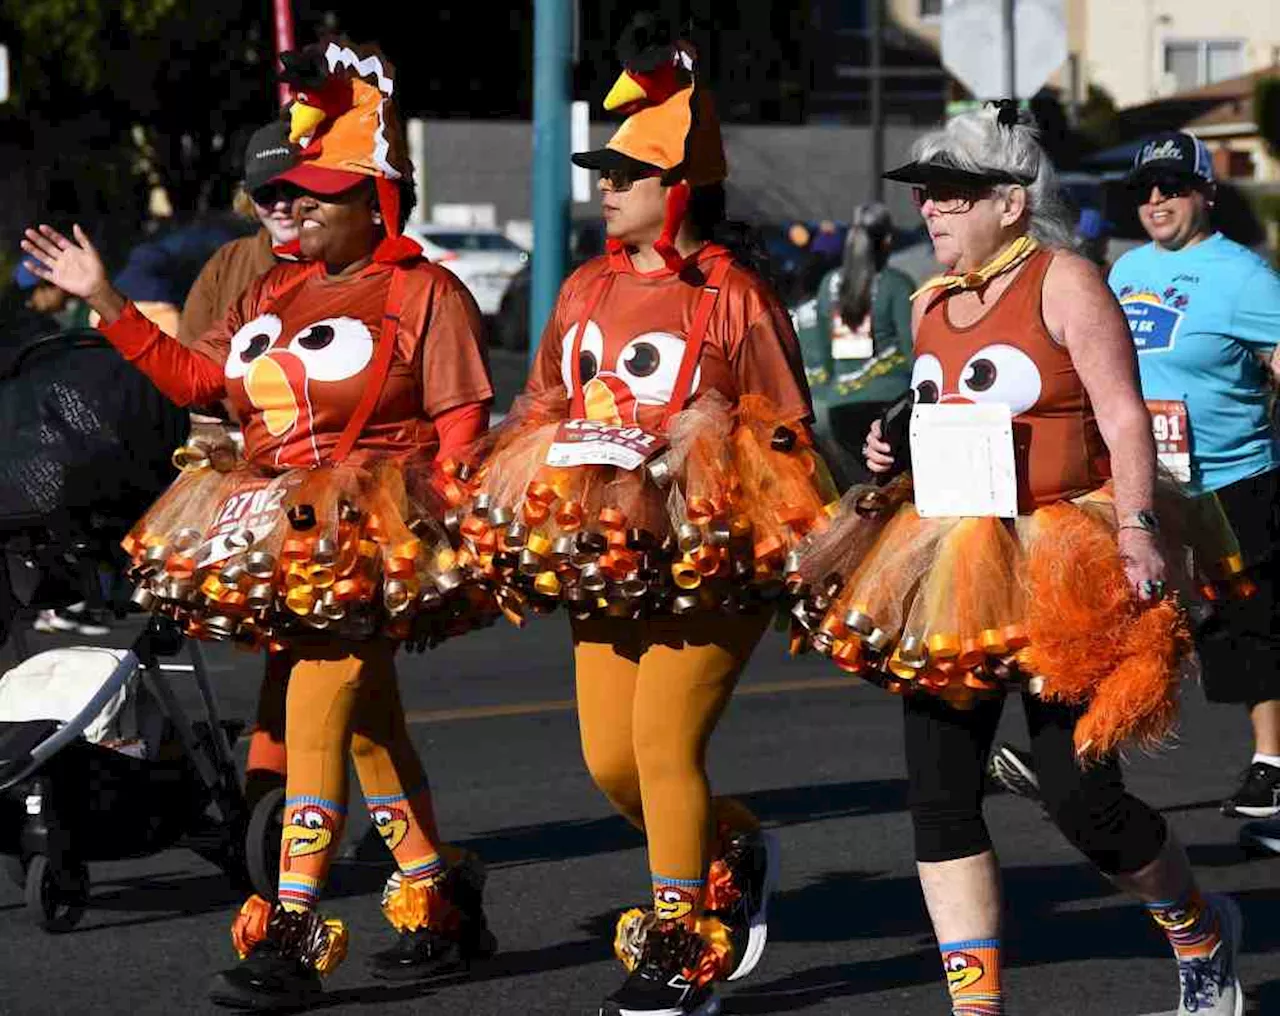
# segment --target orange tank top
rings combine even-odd
[[[1006,403],[1012,410],[1020,512],[1077,496],[1101,485],[1111,474],[1108,454],[1097,427],[1090,401],[1066,348],[1052,338],[1042,318],[1042,284],[1054,254],[1043,249],[1033,254],[1015,279],[983,317],[967,327],[954,326],[947,315],[948,296],[933,294],[916,334],[912,386],[920,403]]]

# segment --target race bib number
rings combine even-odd
[[[1008,405],[993,403],[985,404],[917,404],[912,411],[909,432],[915,503],[920,517],[989,517],[1014,518],[1017,513],[1017,486],[1011,411]]]
[[[1146,404],[1152,421],[1152,427],[1160,463],[1178,480],[1185,483],[1191,481],[1191,461],[1187,407],[1184,402],[1169,400],[1148,400]]]
[[[857,329],[849,329],[838,311],[832,313],[831,328],[831,338],[832,356],[834,360],[867,359],[874,355],[874,341],[871,331],[871,317],[869,313]]]
[[[555,467],[568,467],[588,465],[607,465],[629,470],[635,470],[666,447],[666,440],[641,428],[611,425],[588,420],[570,420],[561,424],[546,457],[546,464]]]
[[[216,565],[246,548],[257,539],[261,539],[274,527],[280,516],[288,487],[265,478],[247,483],[226,499],[216,513],[197,556],[202,567]]]

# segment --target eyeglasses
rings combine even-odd
[[[912,186],[912,200],[917,208],[922,208],[926,201],[931,201],[936,211],[943,214],[953,214],[965,212],[971,209],[975,202],[986,196],[990,192],[989,188],[976,188],[944,183],[931,183],[931,184]]]
[[[638,180],[661,176],[661,170],[645,170],[629,169],[606,169],[600,171],[600,177],[608,186],[609,190],[615,193],[629,191]]]
[[[250,191],[250,198],[257,205],[261,207],[271,207],[280,202],[291,202],[302,192],[295,186],[288,183],[269,183]]]
[[[1169,199],[1183,197],[1197,190],[1197,184],[1192,178],[1185,176],[1170,175],[1145,177],[1128,184],[1130,190],[1141,204],[1150,203],[1150,196],[1153,189],[1158,190],[1163,198]]]

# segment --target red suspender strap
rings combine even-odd
[[[606,271],[599,278],[588,295],[582,315],[577,323],[574,335],[570,364],[572,383],[570,419],[585,419],[585,404],[580,367],[580,353],[587,325],[612,281],[613,271]]]
[[[343,462],[349,454],[378,402],[389,374],[399,329],[400,317],[409,272],[397,264],[392,269],[379,342],[374,355],[373,371],[359,401],[330,456],[330,464],[337,465]]]
[[[714,308],[732,262],[731,256],[723,255],[716,259],[701,292],[689,333],[679,371],[662,420],[662,429],[664,433],[671,417],[682,409],[689,396]]]

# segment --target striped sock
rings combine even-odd
[[[677,922],[692,928],[697,919],[706,879],[686,879],[670,878],[654,873],[652,877],[654,908],[659,921]]]
[[[319,894],[328,871],[330,861],[339,843],[345,822],[346,808],[338,803],[313,795],[298,795],[286,799],[280,861],[278,897],[282,908],[293,911],[310,911],[316,909]]]
[[[943,967],[952,1000],[952,1016],[1002,1016],[1004,1009],[1000,979],[1001,949],[999,938],[969,940],[940,944]]]
[[[413,794],[367,795],[366,802],[374,825],[392,854],[405,881],[411,883],[427,881],[436,878],[445,870],[446,865],[435,844],[418,822],[416,816],[420,814],[430,814],[430,793],[425,787]]]
[[[1155,922],[1165,933],[1178,959],[1203,958],[1211,955],[1221,938],[1220,930],[1217,918],[1211,907],[1204,901],[1198,889],[1192,887],[1180,899],[1148,902],[1144,905]]]

